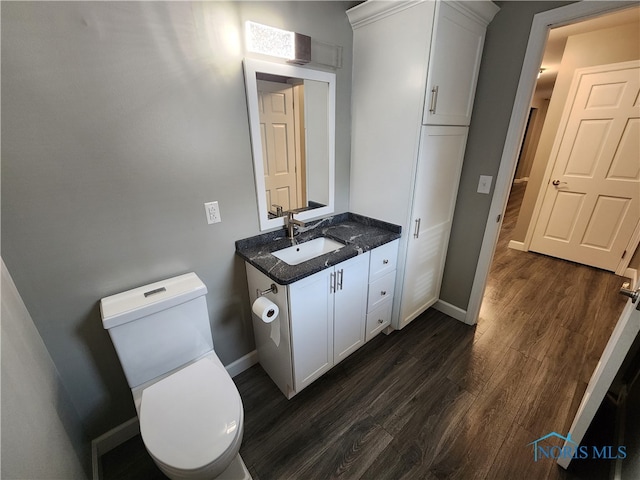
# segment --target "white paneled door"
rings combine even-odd
[[[625,251],[635,242],[640,220],[640,61],[577,70],[573,81],[550,159],[554,164],[530,244],[530,250],[615,272],[623,257],[634,253]]]
[[[258,80],[258,99],[264,164],[265,184],[267,199],[267,209],[275,210],[274,204],[282,206],[284,210],[298,208],[297,201],[296,164],[296,145],[293,86],[288,84]]]

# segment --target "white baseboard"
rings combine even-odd
[[[254,350],[226,366],[225,367],[230,376],[233,377],[241,373],[258,363],[257,351]]]
[[[455,319],[466,323],[465,319],[467,314],[466,310],[464,310],[440,299],[431,307]]]
[[[99,461],[101,456],[137,435],[140,433],[138,418],[135,417],[110,430],[91,442],[92,456],[92,472],[93,480],[100,480],[102,476],[101,462]]]
[[[101,456],[117,447],[140,433],[139,422],[137,416],[131,419],[105,433],[91,442],[92,450],[92,470],[93,480],[100,480],[102,476],[100,458]],[[234,377],[239,374],[258,363],[257,351],[254,350],[235,361],[225,367],[230,376]]]
[[[509,242],[508,247],[515,250],[524,251],[528,251],[525,247],[524,242],[512,240],[510,241]]]

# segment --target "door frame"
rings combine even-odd
[[[488,216],[469,301],[464,320],[468,324],[472,325],[477,323],[492,261],[517,164],[518,155],[525,131],[529,108],[533,97],[540,64],[542,60],[549,31],[552,28],[578,22],[589,18],[635,6],[626,1],[618,1],[591,3],[585,1],[538,13],[534,16],[506,138]]]

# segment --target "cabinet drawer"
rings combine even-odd
[[[387,299],[393,298],[396,271],[393,271],[369,285],[369,293],[368,298],[367,311],[370,312]]]
[[[393,303],[391,298],[389,298],[383,302],[375,309],[367,314],[366,329],[366,341],[368,341],[379,333],[385,328],[390,325]]]
[[[399,240],[395,240],[386,244],[371,250],[369,279],[370,283],[382,277],[388,273],[396,269]]]

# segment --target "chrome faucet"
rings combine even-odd
[[[294,218],[294,214],[299,212],[288,211],[286,216],[284,218],[285,227],[287,230],[287,234],[289,239],[293,239],[296,234],[297,236],[297,226],[305,227],[305,223]]]

